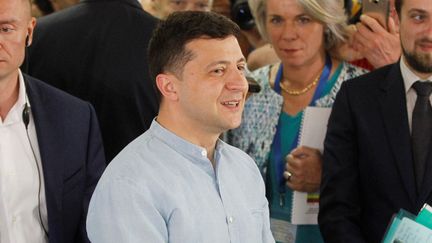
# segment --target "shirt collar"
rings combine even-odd
[[[184,155],[189,158],[202,160],[203,159],[208,163],[207,154],[207,150],[200,146],[194,144],[178,136],[172,132],[167,129],[163,127],[154,119],[150,127],[150,129],[158,138],[178,152]],[[223,147],[225,143],[218,139],[215,150],[215,155],[219,153]]]
[[[22,112],[24,108],[26,103],[30,108],[30,106],[26,92],[26,89],[23,76],[21,70],[18,70],[18,75],[19,89],[18,98],[16,102],[8,113],[8,114],[3,122],[3,125],[13,124],[14,123],[21,122],[22,120]]]
[[[405,88],[405,92],[408,93],[408,92],[412,86],[416,81],[421,80],[411,69],[407,66],[406,61],[404,56],[402,56],[400,62],[400,66],[401,72],[404,82]],[[431,76],[426,79],[431,80],[432,80],[432,76]]]

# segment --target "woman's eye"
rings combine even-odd
[[[275,16],[270,19],[270,23],[274,24],[278,24],[282,22],[282,18],[278,17],[279,16]]]
[[[298,21],[299,23],[304,24],[309,23],[311,20],[309,17],[303,16],[299,18]]]

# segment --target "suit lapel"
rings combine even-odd
[[[417,199],[415,181],[412,157],[411,144],[406,104],[406,98],[403,80],[401,74],[399,62],[392,66],[389,73],[381,83],[381,90],[382,92],[379,98],[380,106],[385,127],[386,134],[390,143],[396,165],[405,189],[414,206]]]
[[[61,150],[59,140],[64,138],[55,130],[56,125],[55,123],[56,115],[49,111],[51,105],[44,101],[44,94],[39,85],[33,80],[27,76],[24,76],[26,84],[26,90],[30,103],[32,114],[35,124],[43,171],[45,187],[45,193],[47,206],[49,227],[50,231],[50,238],[59,232],[56,231],[61,224],[61,218],[58,218],[61,214],[63,178],[62,162],[62,158],[59,153]]]

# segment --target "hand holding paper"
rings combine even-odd
[[[318,191],[320,184],[321,178],[322,164],[322,160],[320,150],[304,146],[300,146],[292,151],[286,158],[287,161],[286,166],[286,171],[291,173],[290,179],[286,181],[287,186],[296,191],[307,192],[314,192]]]
[[[289,162],[287,167],[289,171],[293,170],[293,174],[291,179],[295,182],[296,176],[296,163],[304,162],[303,166],[308,165],[309,169],[302,172],[304,176],[312,178],[307,178],[317,183],[313,186],[316,188],[309,187],[306,192],[294,191],[293,196],[293,202],[291,223],[296,224],[317,224],[317,216],[319,209],[319,194],[317,193],[321,177],[321,168],[322,164],[321,155],[323,148],[323,144],[327,128],[327,124],[331,109],[329,108],[307,107],[304,112],[301,130],[299,137],[299,147],[292,152],[292,158],[288,158]],[[314,173],[319,173],[319,176],[314,175]],[[308,159],[298,159],[306,157]]]

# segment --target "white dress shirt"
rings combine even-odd
[[[40,187],[40,206],[42,221],[47,229],[47,213],[44,184],[41,161],[33,117],[30,111],[30,122],[28,126],[28,132],[31,142],[30,146],[22,116],[26,102],[30,106],[26,95],[23,77],[20,71],[19,76],[19,94],[18,99],[3,121],[0,117],[0,243],[47,243],[48,241],[40,222],[39,215],[39,208],[38,192]],[[39,182],[39,177],[36,163],[38,163],[41,177],[41,185]],[[31,147],[32,146],[35,154],[34,156]]]
[[[414,72],[411,71],[405,62],[406,62],[405,58],[402,56],[400,63],[400,67],[402,76],[403,77],[406,95],[407,109],[408,119],[410,131],[411,131],[412,127],[412,115],[417,97],[416,91],[412,88],[412,85],[417,81],[432,81],[432,76],[430,76],[425,80],[423,80],[417,76]],[[431,95],[430,100],[432,103],[432,97]]]

